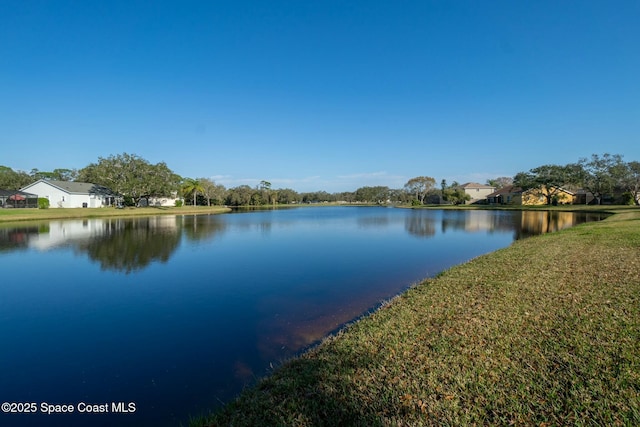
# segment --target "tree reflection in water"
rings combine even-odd
[[[413,215],[405,217],[405,228],[408,233],[415,236],[422,237],[431,237],[435,235],[436,231],[436,222],[434,217],[428,213],[421,215]]]
[[[91,260],[100,262],[102,270],[114,270],[128,273],[142,269],[156,261],[164,263],[168,261],[171,255],[179,245],[180,236],[175,217],[149,217],[136,219],[110,219],[103,222],[104,230],[92,239],[81,243],[76,248],[78,252],[86,252]]]
[[[227,225],[225,221],[220,219],[219,215],[212,214],[214,215],[184,215],[176,218],[179,229],[189,241],[204,241],[212,239],[221,233],[226,229]]]
[[[200,215],[188,216],[162,216],[133,219],[110,219],[103,222],[103,231],[90,240],[76,245],[77,252],[86,252],[91,260],[100,262],[102,270],[114,270],[129,273],[143,269],[155,262],[166,263],[179,245],[182,235],[191,241],[211,239],[216,233],[223,231],[225,224],[212,216]]]

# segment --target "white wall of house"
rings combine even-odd
[[[28,192],[38,195],[39,198],[47,198],[50,204],[50,208],[82,208],[85,202],[89,208],[96,208],[104,206],[106,203],[106,197],[101,195],[72,193],[69,193],[47,183],[48,182],[40,181],[24,188],[29,188]]]
[[[148,205],[151,206],[159,206],[168,207],[175,206],[177,200],[181,200],[176,198],[170,197],[150,197],[148,200]]]
[[[30,193],[37,194],[39,198],[47,198],[50,204],[50,208],[67,207],[71,207],[71,198],[68,193],[63,191],[43,182],[36,182],[36,183],[28,187]]]

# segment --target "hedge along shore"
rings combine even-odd
[[[192,419],[193,426],[307,426],[536,425],[640,425],[640,210],[624,209],[603,221],[583,224],[563,231],[520,240],[505,248],[452,268],[411,288],[372,314],[356,322],[299,357],[289,361],[213,415]]]
[[[232,209],[221,206],[213,206],[209,207],[203,206],[184,206],[182,207],[157,207],[135,208],[130,207],[119,209],[109,207],[99,208],[61,208],[39,209],[0,209],[0,223],[16,222],[21,221],[46,220],[80,219],[87,218],[122,217],[164,215],[216,214],[230,212]]]

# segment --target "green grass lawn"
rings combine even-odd
[[[520,240],[510,246],[451,269],[414,287],[369,316],[353,324],[300,357],[289,361],[214,415],[193,420],[192,424],[202,426],[304,426],[537,425],[640,425],[640,210],[631,208],[600,222],[588,223],[556,233]]]

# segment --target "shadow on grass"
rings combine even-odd
[[[398,413],[398,402],[393,402],[391,395],[392,387],[384,387],[376,392],[369,389],[359,391],[357,376],[384,362],[375,355],[342,350],[334,348],[330,356],[332,360],[323,360],[323,355],[305,356],[294,359],[252,388],[245,390],[237,400],[227,405],[208,419],[192,423],[193,426],[281,426],[286,425],[309,426],[378,426],[389,425],[390,419],[404,414]]]

